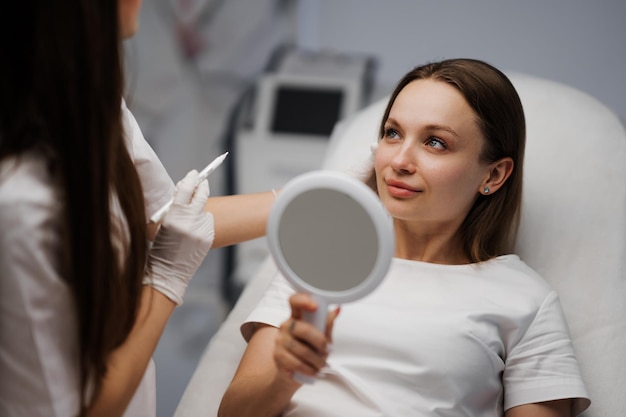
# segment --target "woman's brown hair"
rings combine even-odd
[[[384,126],[396,98],[402,89],[411,82],[421,79],[431,79],[447,83],[455,88],[462,94],[477,116],[477,122],[485,138],[485,144],[481,157],[484,162],[490,163],[505,157],[511,157],[514,163],[513,172],[503,186],[496,192],[490,195],[479,195],[460,228],[461,237],[465,254],[471,262],[480,262],[511,251],[519,227],[522,193],[523,165],[526,132],[524,113],[520,99],[510,80],[498,69],[482,61],[470,59],[451,59],[420,66],[407,73],[399,82],[391,95],[380,126],[379,137],[383,136]],[[376,190],[375,174],[373,172],[367,180],[368,185]]]
[[[5,13],[0,34],[4,62],[0,69],[0,160],[36,149],[43,150],[48,157],[51,175],[64,196],[59,203],[63,208],[61,253],[62,277],[67,281],[74,297],[78,325],[79,357],[83,400],[89,383],[94,382],[96,392],[106,372],[109,354],[127,338],[136,317],[146,256],[146,222],[140,181],[124,142],[121,110],[123,86],[123,72],[118,24],[118,2],[85,0],[25,0],[11,3],[13,10]],[[113,226],[112,197],[119,201],[127,229],[119,230]],[[125,252],[120,254],[113,242],[117,238],[125,242]]]

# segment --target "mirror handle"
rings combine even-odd
[[[328,303],[324,298],[316,295],[312,295],[318,306],[314,312],[307,312],[303,313],[303,319],[307,322],[313,324],[316,328],[322,332],[325,332],[326,328],[326,322],[328,314]],[[294,380],[302,384],[311,384],[315,382],[315,377],[301,374],[296,372],[293,376]]]

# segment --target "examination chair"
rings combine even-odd
[[[569,323],[576,351],[592,402],[583,417],[617,417],[626,415],[626,133],[621,122],[608,108],[593,98],[577,90],[559,83],[520,74],[509,74],[521,97],[527,119],[527,140],[522,217],[516,250],[522,259],[546,278],[558,292]],[[239,327],[262,294],[277,270],[269,256],[256,275],[247,285],[234,308],[210,342],[179,404],[175,417],[215,416],[222,396],[233,375],[245,346]],[[378,125],[386,103],[384,99],[374,103],[350,119],[339,124],[332,135],[323,168],[358,174],[367,166],[371,144],[376,141]]]

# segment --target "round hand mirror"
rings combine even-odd
[[[325,327],[328,304],[340,304],[357,300],[370,293],[381,283],[387,272],[394,253],[394,240],[392,220],[376,194],[362,182],[342,173],[331,171],[314,171],[296,177],[287,183],[278,195],[269,216],[267,230],[267,239],[270,251],[280,271],[296,290],[311,294],[318,303],[318,311],[304,318],[323,331]]]

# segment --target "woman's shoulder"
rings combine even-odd
[[[400,288],[410,282],[416,277],[420,277],[420,281],[436,282],[438,286],[445,283],[446,288],[452,289],[461,296],[473,294],[480,298],[484,296],[499,300],[510,300],[515,303],[522,303],[532,310],[537,308],[554,291],[548,282],[538,273],[516,255],[512,254],[495,257],[484,262],[454,265],[435,264],[394,258],[392,266],[392,273],[394,281],[400,283]]]
[[[65,415],[75,415],[80,399],[73,388],[77,386],[78,371],[73,353],[75,342],[76,324],[71,291],[61,274],[62,262],[60,241],[62,231],[60,198],[46,157],[35,152],[30,152],[17,158],[4,159],[0,164],[0,260],[0,270],[2,274],[2,291],[0,301],[4,315],[0,317],[0,335],[3,351],[11,358],[12,366],[0,366],[0,374],[30,394],[30,400],[19,395],[6,398],[8,406],[14,408],[16,415],[51,414],[54,408]],[[48,379],[48,375],[55,375],[54,380]]]
[[[470,287],[480,291],[495,294],[516,294],[520,297],[529,298],[539,303],[549,295],[553,290],[550,284],[534,269],[527,264],[517,254],[508,254],[495,257],[482,262],[457,265],[446,265],[411,262],[412,274],[419,273],[423,275],[427,275],[453,283],[460,288]]]
[[[9,157],[0,162],[0,223],[4,231],[10,228],[34,226],[43,219],[41,218],[54,215],[59,204],[58,191],[55,187],[48,161],[40,152],[29,152],[17,157]]]
[[[456,265],[430,263],[394,258],[394,267],[400,270],[409,271],[411,274],[417,272],[446,277],[467,279],[468,277],[481,278],[489,280],[497,278],[501,281],[516,280],[521,280],[534,282],[541,286],[548,285],[541,275],[528,265],[516,254],[508,254],[495,257],[482,262]]]
[[[529,302],[537,307],[541,305],[548,298],[554,295],[555,291],[547,280],[539,273],[525,262],[517,255],[511,254],[494,258],[480,264],[476,271],[478,275],[486,285],[497,290],[500,289],[502,295],[508,294],[516,300]]]
[[[516,254],[509,254],[505,255],[501,255],[484,262],[487,271],[501,274],[505,272],[514,278],[522,278],[527,280],[530,279],[538,283],[547,285],[547,281],[534,269],[525,262]]]
[[[46,157],[35,152],[29,152],[17,158],[4,159],[0,164],[0,238],[0,269],[9,276],[13,277],[14,286],[4,288],[19,292],[33,281],[39,284],[45,279],[55,285],[59,280],[57,275],[58,265],[58,244],[62,234],[61,205],[59,192],[54,185]]]

